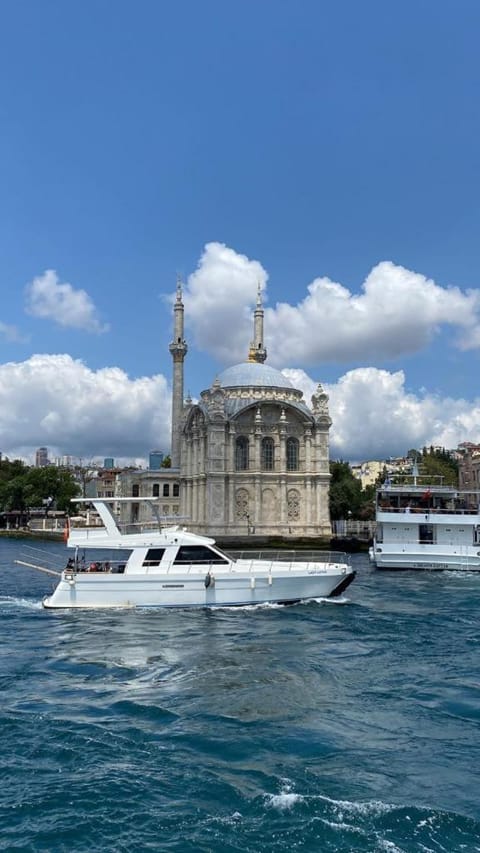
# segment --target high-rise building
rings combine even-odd
[[[164,453],[158,450],[151,450],[149,456],[149,470],[161,470],[162,464],[164,457]]]
[[[112,457],[108,457],[104,459],[104,466],[103,464],[104,469],[112,470],[115,467],[114,460]]]
[[[48,453],[48,449],[45,447],[39,447],[36,452],[35,463],[35,467],[45,467],[49,465]]]

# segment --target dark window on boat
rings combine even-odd
[[[158,565],[162,560],[163,556],[166,550],[162,548],[153,548],[149,549],[143,562],[143,566],[154,566]]]
[[[435,542],[434,533],[434,526],[429,524],[419,524],[419,542],[422,543],[431,544]]]
[[[236,440],[235,449],[235,466],[236,470],[248,470],[249,466],[249,442],[247,436],[238,436]]]
[[[163,487],[163,497],[169,497],[169,484],[164,484]]]
[[[210,550],[207,546],[195,545],[193,546],[181,546],[178,551],[174,561],[176,563],[208,563],[225,564],[229,561],[216,553]]]
[[[173,485],[173,497],[178,497],[179,495],[179,485],[180,484],[176,483],[174,484]]]
[[[153,484],[152,492],[152,496],[155,497],[159,497],[160,493],[160,487],[158,483],[154,483],[156,484]]]
[[[261,448],[261,464],[263,470],[274,470],[274,441],[271,437],[267,437],[263,438]]]
[[[298,470],[299,464],[299,444],[298,440],[294,437],[288,437],[286,444],[286,451],[287,471],[293,471]]]
[[[133,486],[132,484],[132,497],[139,497],[139,486],[138,484],[134,484]]]

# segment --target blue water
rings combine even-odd
[[[480,576],[449,573],[380,573],[371,570],[365,555],[354,555],[358,576],[341,603],[309,603],[296,606],[207,611],[52,612],[41,609],[41,597],[51,591],[53,578],[12,565],[23,543],[0,538],[0,851],[179,851],[183,853],[261,853],[265,851],[376,852],[421,851],[480,851]],[[64,546],[45,542],[42,547],[58,556]]]

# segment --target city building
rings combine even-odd
[[[49,465],[48,453],[48,449],[45,447],[41,447],[37,449],[35,459],[35,467],[45,467]]]
[[[104,466],[103,464],[104,469],[111,469],[115,468],[114,459],[110,457],[108,457],[104,459]]]
[[[469,442],[463,442],[458,449],[460,452],[458,459],[459,490],[464,491],[475,491],[480,495],[480,446]]]
[[[149,470],[153,471],[157,471],[161,469],[164,458],[164,452],[157,450],[152,450],[149,454]]]

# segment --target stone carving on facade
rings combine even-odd
[[[249,514],[249,494],[247,490],[243,488],[237,490],[235,497],[235,515],[238,520],[243,519]]]
[[[287,495],[287,512],[289,521],[298,521],[300,517],[300,493],[295,489],[289,489]]]

